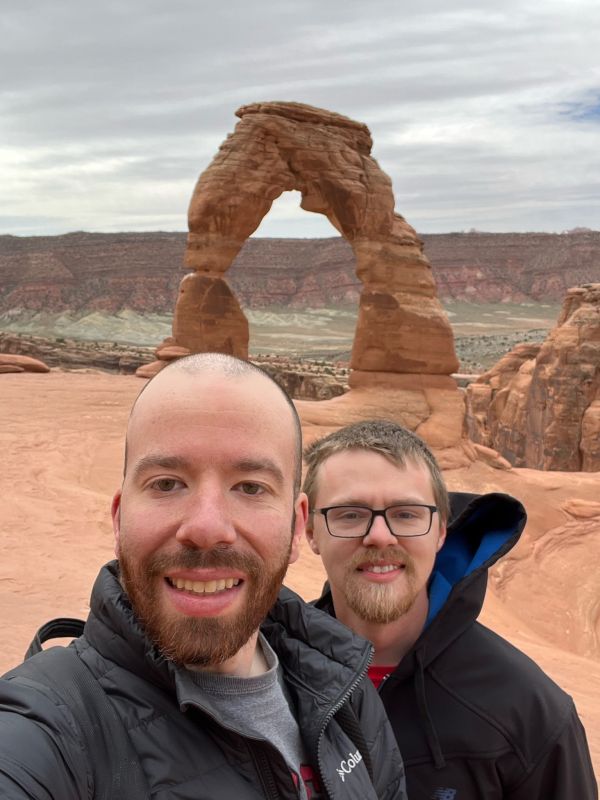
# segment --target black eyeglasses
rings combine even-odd
[[[338,538],[361,538],[367,536],[372,526],[375,517],[380,516],[384,517],[389,530],[395,537],[412,537],[426,535],[430,530],[434,513],[438,510],[436,506],[423,504],[398,504],[381,509],[373,509],[361,506],[336,506],[317,509],[313,509],[313,513],[321,513],[324,517],[329,534]]]

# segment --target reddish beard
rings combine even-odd
[[[360,619],[377,624],[385,624],[397,620],[412,608],[418,595],[416,583],[416,568],[413,560],[403,549],[391,547],[383,551],[370,551],[365,549],[356,553],[347,566],[343,586],[345,600],[349,607]],[[398,561],[404,565],[402,579],[407,583],[404,591],[400,592],[396,583],[371,583],[357,576],[357,569],[364,564],[385,564]]]
[[[280,559],[270,568],[257,556],[221,547],[208,551],[186,549],[175,555],[156,555],[141,563],[129,554],[125,539],[121,546],[119,562],[122,582],[136,616],[142,625],[148,637],[164,656],[175,663],[202,666],[218,665],[233,657],[257,630],[275,602],[288,566],[291,543]],[[204,618],[176,616],[164,612],[161,582],[168,570],[206,569],[207,568],[227,568],[244,573],[246,604],[236,615],[230,618]]]

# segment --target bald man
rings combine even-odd
[[[84,634],[70,646],[74,659],[80,659],[106,695],[133,749],[147,797],[205,799],[316,798],[405,798],[402,764],[382,707],[366,675],[372,648],[335,620],[281,587],[288,565],[296,560],[307,517],[307,496],[300,491],[301,442],[299,421],[292,403],[274,381],[256,367],[227,356],[205,354],[176,361],[146,385],[134,404],[127,431],[124,479],[111,504],[117,559],[102,569],[95,584]],[[27,663],[0,680],[0,797],[68,800],[114,796],[104,788],[114,767],[97,752],[87,757],[83,711],[69,699],[73,677],[68,669],[60,677],[58,694],[26,674]],[[109,739],[106,718],[96,723]],[[35,655],[43,666],[52,653]]]

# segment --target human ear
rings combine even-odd
[[[315,555],[320,555],[320,551],[315,537],[313,524],[314,520],[314,515],[310,513],[306,528],[305,533],[307,541],[311,549]]]
[[[446,539],[447,529],[445,522],[444,524],[440,524],[437,544],[436,548],[436,552],[439,552],[444,544]]]
[[[120,540],[120,512],[122,492],[118,490],[113,497],[111,505],[111,513],[113,526],[113,530],[115,538],[114,548],[116,557],[119,558]]]
[[[300,554],[300,543],[303,533],[305,533],[308,515],[308,499],[305,493],[300,492],[294,504],[294,526],[292,532],[292,540],[289,563],[294,563],[298,558]]]

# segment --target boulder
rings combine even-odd
[[[135,374],[138,377],[148,379],[152,378],[166,366],[167,362],[158,360],[149,364],[140,366],[136,371]]]
[[[23,371],[41,373],[46,373],[50,371],[50,368],[42,361],[28,356],[4,353],[0,353],[0,366],[14,366],[21,367]]]
[[[25,371],[23,367],[15,365],[4,364],[0,364],[0,374],[21,373]]]
[[[155,353],[156,357],[160,360],[169,361],[176,360],[182,357],[189,355],[191,351],[187,348],[174,345],[165,345],[163,344],[156,348]]]

